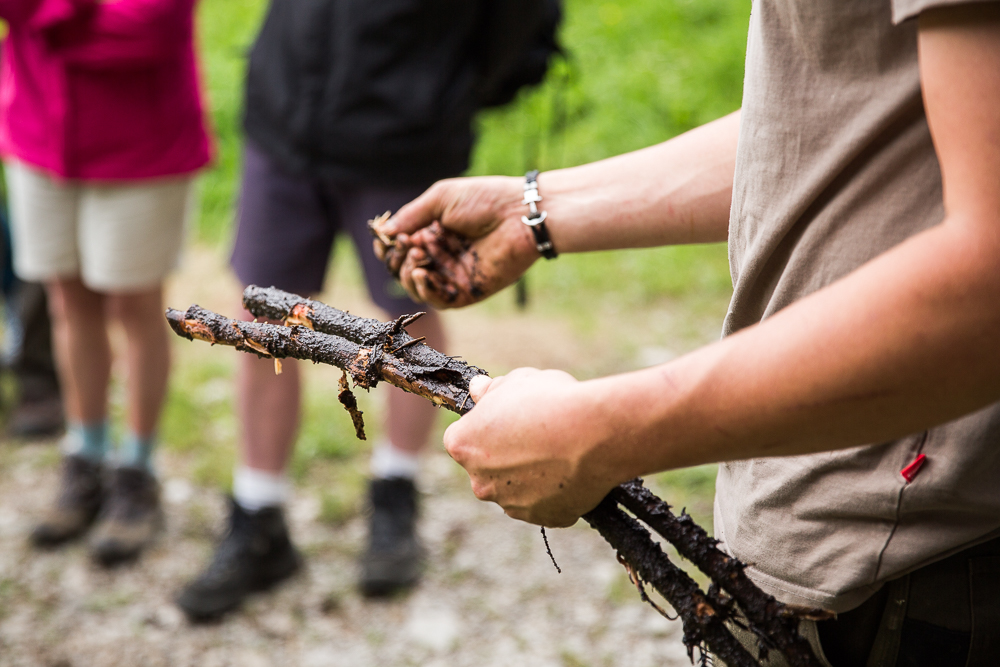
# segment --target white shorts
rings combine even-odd
[[[56,180],[45,173],[23,163],[9,160],[6,165],[15,271],[21,279],[35,281],[79,277],[89,289],[106,292],[140,291],[157,286],[179,263],[185,227],[193,202],[193,175],[187,175],[133,183],[98,184]]]

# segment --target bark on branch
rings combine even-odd
[[[725,625],[725,620],[732,615],[731,610],[708,598],[689,575],[672,563],[646,531],[636,520],[622,512],[610,494],[594,509],[583,516],[625,560],[631,575],[637,574],[642,580],[655,588],[671,605],[681,618],[684,631],[684,643],[688,649],[689,657],[694,661],[693,649],[703,642],[730,667],[755,667],[758,663],[733,636]]]
[[[757,587],[745,573],[745,564],[717,548],[718,541],[713,538],[685,512],[679,518],[670,510],[670,506],[644,486],[640,478],[621,485],[611,492],[610,497],[628,510],[675,546],[679,554],[693,563],[737,603],[754,631],[764,642],[764,649],[778,648],[795,667],[815,664],[815,658],[808,642],[797,633],[799,618],[818,620],[830,617],[828,613],[819,609],[800,610],[788,607]]]
[[[687,515],[675,516],[667,504],[643,486],[640,479],[616,487],[601,504],[584,517],[614,548],[644,597],[642,581],[659,591],[683,619],[684,641],[693,660],[694,648],[703,644],[731,667],[750,667],[758,663],[728,631],[726,621],[738,622],[734,607],[736,603],[758,640],[762,659],[769,648],[782,651],[794,667],[818,667],[819,662],[797,630],[799,617],[822,618],[822,610],[793,610],[760,589],[746,576],[744,564],[719,550],[715,541]],[[405,316],[388,323],[354,316],[321,303],[272,288],[247,287],[243,305],[256,316],[281,321],[284,325],[232,320],[194,305],[185,312],[168,309],[167,320],[179,336],[228,346],[263,357],[305,359],[342,368],[358,386],[368,389],[383,380],[462,415],[475,407],[468,390],[471,379],[486,372],[433,349],[407,334],[404,328],[419,316]],[[657,532],[714,581],[707,594],[682,570],[672,563],[639,523],[619,508],[619,503]],[[352,417],[360,431],[360,413],[355,406]]]
[[[185,313],[169,308],[165,315],[173,330],[182,337],[228,346],[263,357],[303,359],[335,366],[349,372],[356,385],[368,389],[383,381],[432,401],[438,405],[463,414],[475,405],[468,391],[470,379],[485,372],[458,360],[445,357],[447,364],[425,366],[409,362],[398,353],[391,353],[398,333],[392,326],[369,348],[344,338],[321,333],[299,325],[287,326],[234,320],[193,305]]]

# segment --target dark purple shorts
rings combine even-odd
[[[247,141],[244,150],[244,163],[237,222],[238,228],[230,263],[243,285],[272,286],[301,295],[315,295],[321,292],[336,233],[344,231],[351,235],[363,267],[370,296],[391,318],[415,311],[414,303],[374,254],[367,221],[387,211],[396,211],[424,191],[424,186],[388,187],[351,186],[317,178],[292,176],[280,170],[268,156]]]

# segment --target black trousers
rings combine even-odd
[[[958,553],[888,583],[874,596],[859,607],[834,619],[817,623],[820,640],[827,658],[833,667],[1000,667],[1000,537]]]

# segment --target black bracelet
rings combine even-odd
[[[529,227],[533,234],[538,252],[547,259],[555,259],[558,255],[553,244],[545,223],[547,212],[538,210],[536,204],[543,200],[538,191],[537,178],[539,173],[538,169],[527,172],[524,188],[524,198],[522,203],[529,206],[529,214],[521,218],[523,223]]]

